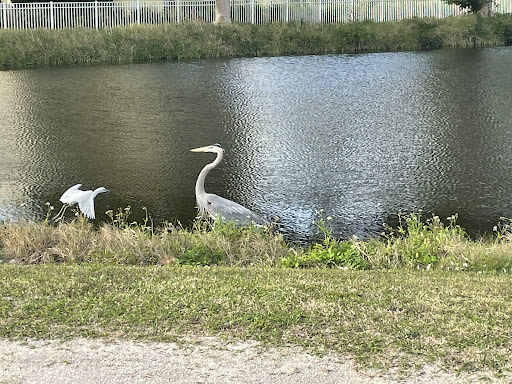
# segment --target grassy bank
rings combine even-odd
[[[386,269],[431,269],[460,271],[512,273],[512,248],[511,221],[505,220],[494,228],[495,232],[492,236],[478,240],[470,239],[465,232],[456,222],[456,216],[448,218],[444,224],[438,216],[423,217],[419,214],[399,215],[399,225],[395,228],[385,227],[378,238],[362,241],[356,238],[341,240],[335,238],[330,227],[330,217],[324,218],[320,215],[316,221],[318,240],[308,246],[287,242],[279,232],[269,228],[237,228],[230,224],[197,222],[190,228],[168,224],[154,228],[148,218],[142,225],[129,220],[130,209],[126,208],[115,213],[107,212],[112,222],[102,224],[99,228],[82,218],[55,224],[49,219],[39,222],[0,223],[0,261],[27,264],[56,263],[90,263],[134,265],[162,265],[225,266],[244,267],[248,266],[302,268],[335,268],[365,270]]]
[[[385,228],[382,237],[367,241],[334,239],[330,231],[328,218],[316,220],[321,238],[307,247],[287,243],[280,234],[263,228],[238,229],[228,225],[198,223],[190,229],[169,225],[152,229],[149,220],[142,224],[129,223],[126,209],[110,215],[112,222],[97,228],[82,219],[56,224],[49,220],[37,223],[5,223],[0,225],[0,319],[0,337],[27,338],[105,337],[144,340],[176,341],[188,335],[212,335],[229,339],[256,339],[267,345],[293,345],[319,352],[329,351],[351,356],[362,366],[409,371],[426,363],[440,362],[449,370],[488,371],[495,376],[512,369],[512,305],[512,248],[509,219],[496,228],[494,236],[477,241],[469,239],[452,216],[445,225],[436,217],[423,218],[416,214],[404,215],[398,228]]]
[[[0,29],[0,66],[7,68],[77,64],[112,63],[167,59],[201,59],[244,56],[266,56],[409,50],[430,49],[461,46],[502,45],[512,43],[512,15],[498,15],[489,19],[467,14],[467,16],[441,19],[419,19],[382,23],[370,21],[341,24],[316,25],[292,23],[286,24],[278,23],[262,25],[238,24],[223,25],[203,24],[187,24],[152,26],[136,26],[121,28],[96,30],[86,29],[13,31]]]

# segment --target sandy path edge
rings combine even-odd
[[[328,355],[320,358],[291,348],[280,348],[262,349],[254,342],[224,344],[212,338],[204,338],[199,342],[183,346],[172,343],[145,343],[129,341],[111,341],[78,338],[66,341],[43,340],[19,342],[0,339],[0,384],[107,383],[111,384],[122,383],[267,383],[366,383],[387,384],[400,382],[417,384],[430,383],[473,383],[486,376],[489,383],[489,375],[457,376],[451,373],[442,372],[438,366],[428,366],[413,376],[400,380],[390,374],[383,375],[372,372],[357,372],[350,360]]]

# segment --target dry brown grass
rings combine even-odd
[[[30,264],[59,262],[66,263],[81,263],[88,262],[113,264],[152,265],[156,264],[167,265],[176,263],[207,265],[212,264],[237,265],[272,265],[291,252],[292,247],[287,245],[280,234],[275,234],[266,229],[239,229],[229,225],[218,226],[216,230],[211,228],[205,223],[197,223],[193,229],[182,228],[168,224],[156,229],[152,229],[143,225],[116,221],[112,224],[102,224],[98,229],[82,218],[73,221],[54,224],[47,222],[25,222],[4,224],[0,226],[0,259],[9,260]]]

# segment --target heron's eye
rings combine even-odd
[[[213,204],[209,201],[207,201],[208,206],[209,205],[211,205]]]

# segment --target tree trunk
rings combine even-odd
[[[483,16],[491,16],[495,14],[495,4],[494,0],[489,0],[491,1],[485,1],[482,6],[478,12]]]
[[[216,0],[215,7],[215,12],[216,16],[215,21],[216,24],[229,23],[231,22],[230,9],[230,0]]]

